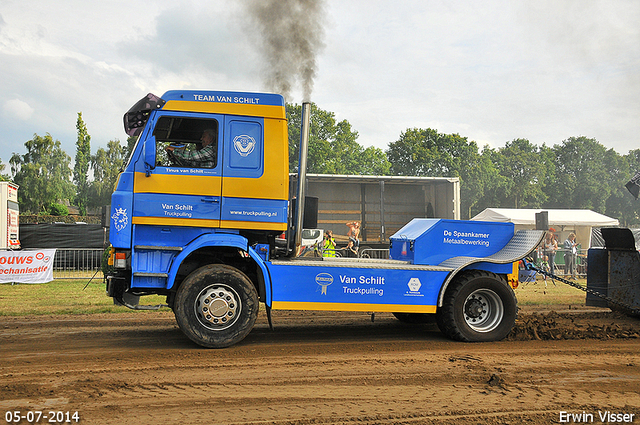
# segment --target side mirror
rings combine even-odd
[[[147,178],[151,173],[151,172],[156,166],[156,140],[154,136],[147,138],[144,144],[144,161],[145,171]]]

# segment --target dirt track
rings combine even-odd
[[[8,411],[79,411],[80,423],[91,424],[257,424],[400,424],[540,424],[559,423],[561,412],[593,414],[593,423],[601,423],[598,412],[634,414],[633,423],[640,423],[640,320],[609,313],[532,315],[524,312],[510,340],[497,343],[469,344],[446,341],[434,325],[404,325],[388,314],[377,314],[373,324],[367,314],[274,312],[275,331],[270,331],[262,312],[253,331],[241,344],[224,350],[208,350],[197,347],[183,336],[170,312],[155,313],[13,318],[0,318],[0,422]]]

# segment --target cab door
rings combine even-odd
[[[286,120],[241,116],[225,116],[225,142],[223,171],[221,228],[245,229],[280,232],[285,231],[287,227],[288,189],[288,146]]]

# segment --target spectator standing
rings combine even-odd
[[[332,231],[329,230],[325,232],[323,244],[322,249],[322,257],[336,257],[336,243],[332,235]]]
[[[544,247],[544,253],[548,259],[549,269],[550,273],[555,273],[555,258],[558,248],[556,236],[554,233],[554,229],[550,229],[545,238]]]
[[[565,265],[564,272],[566,278],[576,280],[576,268],[577,246],[578,244],[575,240],[575,235],[572,231],[568,236],[563,245],[564,250],[564,257]]]
[[[360,223],[356,221],[345,223],[349,227],[349,231],[347,235],[349,237],[349,241],[347,247],[350,252],[357,257],[358,256],[358,252],[360,241],[359,242],[360,227]]]

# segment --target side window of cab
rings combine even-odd
[[[190,118],[171,116],[163,116],[158,119],[153,132],[157,145],[157,166],[166,166],[192,168],[202,168],[209,169],[216,168],[218,164],[219,148],[218,150],[219,126],[218,119]]]

